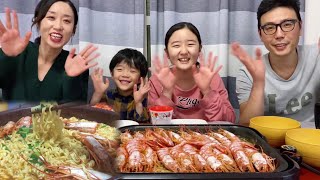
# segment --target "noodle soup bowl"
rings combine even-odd
[[[33,164],[38,164],[37,168],[41,170],[50,166],[52,169],[64,166],[87,167],[83,172],[81,167],[78,172],[86,177],[86,174],[90,174],[87,178],[94,176],[100,179],[110,179],[113,172],[111,163],[111,159],[103,161],[104,165],[104,172],[98,172],[99,169],[95,166],[96,160],[92,163],[92,159],[89,152],[96,147],[96,141],[92,141],[93,136],[89,135],[90,139],[84,138],[86,142],[91,145],[86,146],[81,142],[77,140],[78,134],[74,128],[71,133],[72,127],[79,127],[75,122],[82,122],[86,123],[82,127],[96,128],[95,134],[106,138],[113,137],[112,139],[118,139],[118,130],[114,127],[115,121],[119,119],[119,115],[115,112],[102,110],[90,107],[86,105],[80,105],[66,108],[60,108],[58,112],[51,112],[49,111],[33,114],[30,107],[16,109],[0,112],[0,127],[10,123],[11,124],[21,120],[22,121],[13,125],[20,128],[14,130],[0,139],[0,154],[6,154],[6,158],[0,158],[0,179],[6,179],[7,176],[10,179],[45,179],[46,174],[52,174],[49,172],[44,173],[35,169]],[[81,162],[75,159],[69,154],[81,154]],[[57,118],[66,118],[66,124],[64,126],[62,121],[58,121]],[[94,122],[105,123],[98,126],[93,126]],[[45,160],[48,160],[48,166],[43,163],[37,163]],[[100,153],[100,155],[104,153],[108,155],[103,157],[111,158],[106,151]],[[67,123],[71,124],[70,129],[66,129]],[[29,127],[31,117],[32,115],[32,126]],[[62,131],[58,126],[65,129]],[[3,148],[4,144],[7,149]],[[42,158],[38,157],[43,154]],[[22,158],[22,154],[26,159]],[[109,172],[111,174],[105,174]]]

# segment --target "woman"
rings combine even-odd
[[[148,96],[149,105],[166,105],[174,107],[173,118],[192,119],[197,118],[204,119],[207,121],[226,121],[235,122],[235,113],[228,99],[228,94],[225,88],[222,80],[218,73],[221,68],[221,66],[215,69],[214,67],[217,59],[217,57],[212,58],[212,53],[210,53],[206,63],[201,53],[202,46],[200,34],[198,30],[193,24],[186,22],[181,22],[174,25],[167,31],[165,39],[165,52],[167,59],[165,59],[163,65],[160,61],[159,58],[155,59],[153,75],[150,80],[151,89]],[[170,61],[173,66],[170,69],[168,59],[170,59]],[[200,64],[196,62],[200,58]]]
[[[63,47],[75,33],[78,20],[78,15],[75,7],[70,0],[42,0],[37,5],[32,23],[32,26],[36,25],[40,35],[36,40],[35,43],[29,42],[31,36],[31,32],[27,32],[24,38],[20,37],[17,13],[13,10],[13,24],[11,20],[11,9],[5,8],[6,18],[6,27],[0,20],[0,43],[2,47],[0,50],[0,86],[3,90],[3,96],[5,100],[28,101],[35,101],[52,100],[60,102],[86,100],[87,93],[88,69],[98,64],[97,63],[87,64],[100,55],[95,53],[97,48],[92,45],[88,45],[76,56],[74,48],[69,52],[62,49]]]

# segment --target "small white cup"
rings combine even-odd
[[[171,124],[171,121],[173,112],[173,108],[169,106],[151,106],[153,107],[149,107],[150,114],[151,118],[151,123],[156,125],[161,124]]]

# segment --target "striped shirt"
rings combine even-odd
[[[136,111],[135,104],[133,95],[125,96],[120,95],[117,89],[110,89],[112,90],[108,90],[103,100],[107,102],[114,110],[116,112],[120,114],[120,119],[127,120],[133,120],[139,122],[150,122],[149,117],[147,105],[147,98],[144,99],[142,103],[143,107],[143,112],[140,116]]]

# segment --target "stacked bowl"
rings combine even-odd
[[[250,122],[249,126],[255,129],[261,133],[266,139],[269,144],[273,147],[280,147],[280,146],[285,144],[285,136],[287,131],[293,129],[300,128],[301,126],[300,122],[297,121],[289,118],[274,116],[258,116],[251,119],[250,118]]]
[[[320,168],[320,129],[302,128],[298,129],[296,129],[290,130],[286,132],[285,140],[285,144],[294,146],[297,150],[297,151],[302,157],[302,161],[312,166]]]

